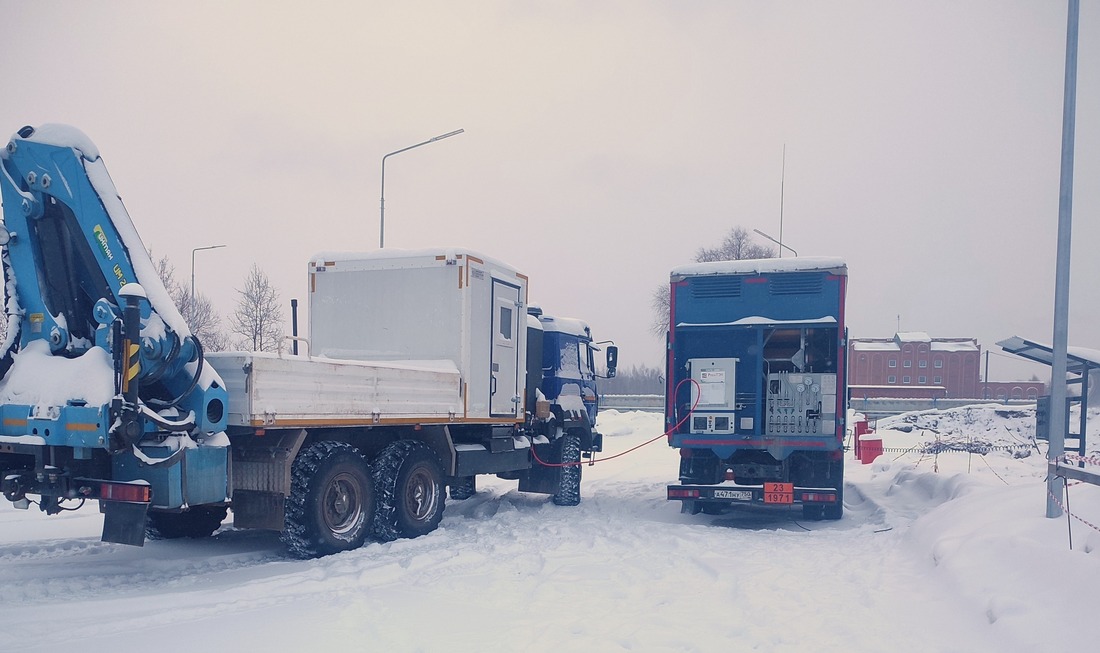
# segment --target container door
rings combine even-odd
[[[493,284],[493,342],[491,360],[490,389],[490,414],[495,417],[514,417],[521,402],[519,395],[521,390],[519,376],[519,349],[517,340],[522,334],[520,330],[520,287],[494,279]]]

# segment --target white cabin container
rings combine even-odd
[[[449,361],[459,372],[462,404],[454,420],[515,422],[524,419],[528,278],[508,265],[468,250],[386,250],[368,253],[326,253],[315,256],[309,265],[310,287],[309,318],[310,354],[329,359],[402,362],[407,365],[438,368],[441,361]]]

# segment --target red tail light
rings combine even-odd
[[[143,485],[124,483],[101,483],[100,490],[100,499],[107,500],[133,502],[151,502],[151,487],[147,485]]]

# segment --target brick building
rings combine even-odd
[[[1047,392],[1045,383],[1038,381],[1017,381],[1013,382],[983,382],[981,386],[984,398],[997,401],[1016,400],[1035,400]]]
[[[981,349],[975,338],[932,338],[921,332],[899,332],[891,338],[851,338],[849,342],[848,382],[852,397],[957,398],[982,398],[984,393],[979,372]]]

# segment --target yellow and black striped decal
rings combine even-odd
[[[122,392],[127,393],[130,382],[140,373],[140,361],[139,357],[140,345],[132,342],[128,340],[124,340],[123,349],[125,356],[123,363],[122,378]]]

